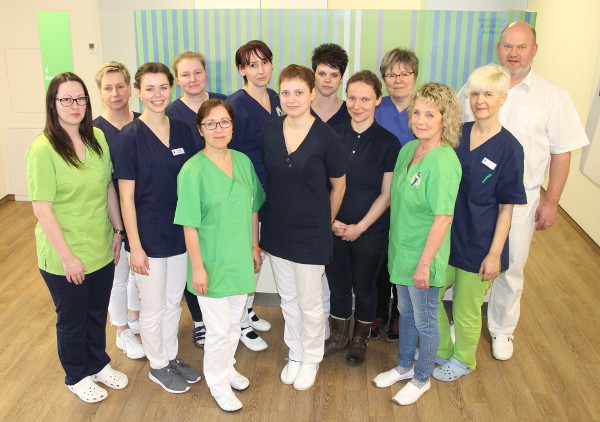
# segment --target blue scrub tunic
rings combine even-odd
[[[148,257],[161,258],[182,254],[186,250],[182,226],[173,224],[177,200],[177,176],[183,164],[199,150],[193,139],[192,132],[188,125],[179,119],[169,118],[170,126],[169,147],[166,147],[143,121],[138,119],[125,126],[118,137],[118,145],[115,157],[115,166],[114,179],[135,180],[135,202],[139,235],[142,246]],[[131,250],[126,242],[126,250]]]
[[[481,264],[488,253],[494,236],[499,209],[499,204],[526,204],[527,200],[523,183],[524,159],[523,148],[514,136],[504,128],[496,135],[470,152],[470,134],[474,122],[464,124],[461,143],[455,151],[462,166],[462,176],[457,197],[451,235],[451,248],[449,264],[465,271],[478,273]],[[508,240],[501,255],[501,271],[508,269]]]
[[[229,145],[229,148],[242,152],[248,156],[252,162],[258,177],[265,191],[267,190],[267,175],[260,144],[261,132],[265,123],[283,114],[282,113],[279,97],[277,93],[271,89],[267,89],[271,105],[271,111],[270,113],[242,88],[228,97],[226,101],[231,104],[234,109],[235,115],[235,125],[232,140]]]
[[[340,139],[333,129],[319,119],[315,119],[307,135],[294,153],[288,154],[283,133],[283,124],[285,117],[281,117],[266,124],[263,131],[262,145],[270,189],[265,204],[261,232],[260,247],[272,255],[297,263],[317,265],[330,264],[332,254],[332,240],[329,178],[338,178],[345,174],[346,164]]]
[[[333,126],[339,125],[352,119],[348,112],[346,100],[342,104],[336,113],[325,122],[330,126],[335,127]],[[311,107],[310,113],[315,117],[320,118]]]
[[[180,119],[190,126],[194,135],[194,139],[201,149],[204,147],[204,142],[197,129],[197,113],[191,109],[179,98],[168,105],[164,113],[169,117]],[[225,100],[226,96],[222,94],[209,92],[208,91],[209,99],[220,99]]]
[[[407,143],[415,138],[410,129],[408,123],[408,108],[399,113],[389,96],[385,96],[382,100],[375,112],[374,116],[377,123],[395,135],[403,146]]]

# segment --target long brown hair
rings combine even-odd
[[[83,81],[76,75],[70,72],[66,72],[58,75],[53,78],[49,85],[46,97],[46,122],[44,134],[56,152],[69,164],[77,168],[81,168],[83,164],[77,155],[71,139],[67,132],[63,128],[60,123],[57,111],[57,107],[62,105],[57,105],[57,93],[60,85],[65,82],[70,81],[74,81],[80,83],[88,100],[86,107],[85,115],[79,126],[79,132],[84,143],[88,147],[99,156],[102,156],[103,150],[94,135],[93,129],[91,105],[88,91]]]

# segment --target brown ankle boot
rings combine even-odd
[[[352,341],[346,357],[346,364],[353,366],[362,364],[364,361],[370,333],[371,322],[367,323],[359,321],[355,317],[354,322],[354,331]]]
[[[331,329],[331,335],[325,342],[324,357],[328,356],[338,351],[346,349],[349,345],[349,329],[350,319],[341,319],[330,316],[329,320]]]

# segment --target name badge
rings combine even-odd
[[[482,165],[483,164],[490,169],[494,171],[497,166],[497,164],[485,157],[484,157],[482,161]]]
[[[419,186],[422,180],[422,176],[421,176],[420,172],[416,172],[411,178],[411,186]]]
[[[171,150],[171,151],[174,157],[175,156],[185,154],[185,152],[183,148],[178,148]]]

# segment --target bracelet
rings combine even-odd
[[[253,250],[257,251],[262,252],[262,250],[259,246],[255,246],[254,245]]]
[[[124,236],[125,236],[125,231],[123,230],[113,228],[113,232],[114,234],[118,234]]]

